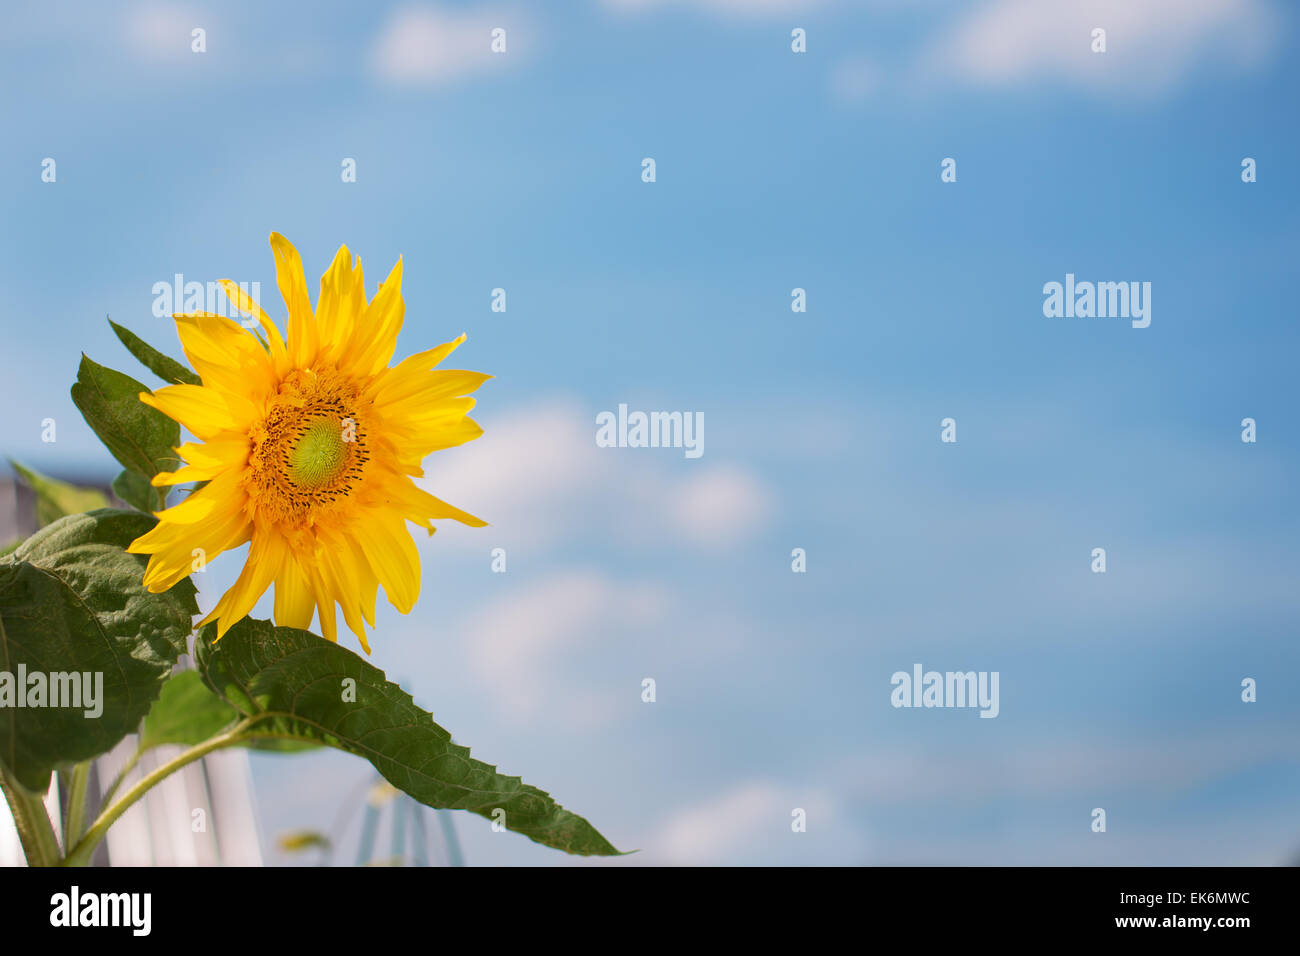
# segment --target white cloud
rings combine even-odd
[[[559,400],[531,407],[486,425],[484,435],[463,449],[432,456],[425,464],[428,477],[418,482],[429,491],[491,523],[492,546],[517,547],[533,555],[596,537],[599,544],[631,547],[687,545],[712,548],[734,546],[759,529],[771,511],[772,495],[751,471],[733,463],[708,463],[707,458],[684,463],[679,450],[600,448],[595,445],[595,415],[573,401]],[[482,548],[485,531],[465,534],[445,522],[436,544]]]
[[[126,45],[137,54],[150,59],[175,61],[194,55],[191,49],[193,29],[201,28],[211,34],[211,18],[183,7],[154,5],[147,5],[132,8],[123,23]]]
[[[809,11],[826,5],[826,0],[603,0],[606,6],[622,12],[635,12],[673,5],[693,5],[721,15],[747,18],[768,17]]]
[[[676,865],[705,865],[729,862],[771,862],[796,859],[813,843],[823,850],[827,843],[816,834],[838,841],[840,851],[856,858],[858,837],[835,820],[832,798],[821,789],[803,790],[764,781],[749,781],[711,799],[675,812],[643,846],[648,860]],[[799,834],[792,829],[792,811],[797,808],[805,810],[807,831]]]
[[[600,454],[583,429],[586,417],[575,403],[543,404],[486,424],[484,435],[456,452],[436,454],[425,462],[427,478],[416,481],[432,493],[482,516],[497,531],[530,548],[557,541],[572,531],[567,525],[582,518],[571,509],[576,500],[581,501],[612,481],[614,460]]]
[[[1225,61],[1245,66],[1270,52],[1276,27],[1276,9],[1266,0],[1109,0],[995,0],[966,17],[936,41],[922,58],[922,68],[992,86],[1029,83],[1044,78],[1061,80],[1083,87],[1155,95],[1169,90],[1204,61]],[[1095,53],[1091,50],[1093,28],[1106,29],[1107,52]]]
[[[527,52],[536,34],[531,25],[526,26],[520,15],[506,12],[462,12],[430,6],[410,5],[394,10],[383,25],[371,49],[370,64],[373,74],[383,82],[401,86],[435,86],[463,76],[516,66]],[[506,53],[494,53],[491,48],[493,30],[498,27],[506,30]]]
[[[557,675],[571,671],[564,659],[603,640],[625,639],[629,629],[656,629],[671,602],[665,591],[652,585],[619,583],[598,572],[568,569],[520,591],[506,593],[467,620],[457,631],[483,686],[496,696],[499,706],[514,718],[528,718],[545,709],[548,719],[569,718],[588,724],[601,722],[614,703],[568,680],[560,681]],[[636,685],[628,685],[627,694],[635,694]]]
[[[574,727],[588,727],[607,718],[623,702],[636,699],[641,674],[616,693],[605,680],[599,691],[572,674],[583,667],[582,654],[603,654],[611,641],[624,646],[641,639],[663,650],[664,618],[679,598],[656,582],[617,580],[589,566],[620,550],[640,561],[660,548],[711,554],[741,544],[767,522],[774,497],[751,471],[734,463],[684,459],[678,449],[600,448],[595,444],[595,413],[573,400],[540,402],[499,419],[486,421],[484,435],[462,448],[433,455],[425,463],[427,477],[417,482],[434,494],[491,522],[487,529],[474,529],[443,521],[435,538],[416,537],[445,562],[448,548],[473,556],[494,582],[492,601],[452,628],[471,668],[501,711],[512,718],[545,719]],[[710,654],[734,649],[734,638],[727,626],[705,626]],[[507,574],[488,574],[490,550],[504,548]],[[698,638],[693,654],[704,652]]]
[[[739,468],[725,465],[702,473],[682,483],[673,500],[671,515],[689,539],[706,546],[724,546],[732,543],[759,524],[769,510],[769,494],[752,474]]]

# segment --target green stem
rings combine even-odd
[[[64,835],[64,846],[73,846],[80,837],[84,821],[85,802],[91,767],[90,760],[78,764],[73,768],[69,790],[67,817]]]
[[[228,731],[193,747],[146,775],[110,807],[106,808],[86,833],[76,844],[63,861],[66,866],[86,866],[94,850],[109,828],[129,807],[135,803],[151,788],[163,779],[185,766],[220,748],[240,743],[244,740],[243,733],[257,718],[247,718],[237,724]]]
[[[31,793],[15,780],[4,767],[0,765],[0,787],[9,805],[28,864],[32,866],[52,866],[60,862],[60,850],[53,826],[41,796]]]

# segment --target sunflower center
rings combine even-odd
[[[333,483],[345,469],[350,457],[345,439],[350,422],[336,419],[332,416],[324,416],[316,419],[307,425],[297,443],[287,453],[288,475],[293,484],[306,490],[320,489]]]
[[[350,496],[362,480],[369,453],[357,389],[351,381],[330,370],[298,370],[286,376],[260,425],[251,432],[254,447],[250,457],[249,490],[263,518],[287,528],[307,526]]]

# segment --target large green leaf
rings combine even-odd
[[[352,652],[308,632],[245,617],[214,646],[215,625],[204,626],[196,641],[196,658],[207,683],[244,714],[257,718],[250,733],[313,739],[368,759],[389,782],[429,807],[467,810],[488,817],[545,845],[580,855],[614,855],[619,852],[584,819],[561,807],[545,792],[497,771],[495,767],[470,757],[468,748],[453,743],[450,736],[397,685],[386,680],[385,674]]]
[[[197,671],[187,670],[176,673],[164,684],[160,696],[153,704],[145,720],[139,744],[141,752],[165,744],[193,746],[203,742],[233,724],[242,715],[209,687]],[[323,745],[319,740],[273,739],[250,740],[247,745],[252,749],[287,752],[317,749]]]
[[[138,395],[149,390],[141,383],[125,374],[97,364],[83,354],[76,383],[71,388],[72,399],[88,423],[119,462],[126,468],[148,478],[161,472],[174,470],[179,463],[174,450],[180,439],[179,424],[160,412],[140,402]]]
[[[116,335],[132,355],[157,376],[170,384],[201,384],[200,377],[182,364],[149,345],[131,331],[109,319],[109,323]]]
[[[145,719],[139,743],[141,751],[165,744],[196,745],[215,735],[236,721],[241,715],[206,685],[197,671],[188,670],[177,673],[167,680]]]
[[[149,594],[142,585],[146,558],[124,552],[125,546],[155,525],[155,518],[134,512],[105,509],[63,518],[32,536],[13,553],[0,560],[0,679],[31,703],[31,674],[90,674],[90,691],[101,674],[100,715],[86,717],[86,707],[51,706],[17,707],[15,700],[0,708],[0,759],[27,789],[40,792],[47,788],[50,770],[104,753],[139,725],[186,645],[193,615],[198,612],[193,585],[186,579],[162,594]],[[20,667],[28,674],[29,687],[15,687]]]
[[[112,482],[113,493],[123,502],[143,512],[150,513],[164,509],[166,488],[156,488],[151,485],[148,479],[135,471],[123,470]]]
[[[67,515],[107,507],[109,503],[106,495],[97,489],[79,487],[35,472],[10,459],[11,466],[34,491],[36,499],[36,516],[38,525],[43,527]]]

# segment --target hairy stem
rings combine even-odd
[[[41,795],[32,794],[14,779],[4,767],[0,765],[0,787],[9,805],[27,862],[31,866],[52,866],[58,863],[61,855],[57,838]]]
[[[84,821],[85,802],[92,761],[88,760],[76,765],[73,770],[70,782],[67,815],[64,836],[64,845],[73,846],[80,836]]]
[[[157,783],[181,768],[220,748],[241,743],[245,739],[243,733],[257,718],[247,718],[234,726],[229,730],[187,750],[145,776],[111,806],[105,808],[95,822],[62,861],[66,866],[83,866],[87,864],[95,848],[115,821]]]

